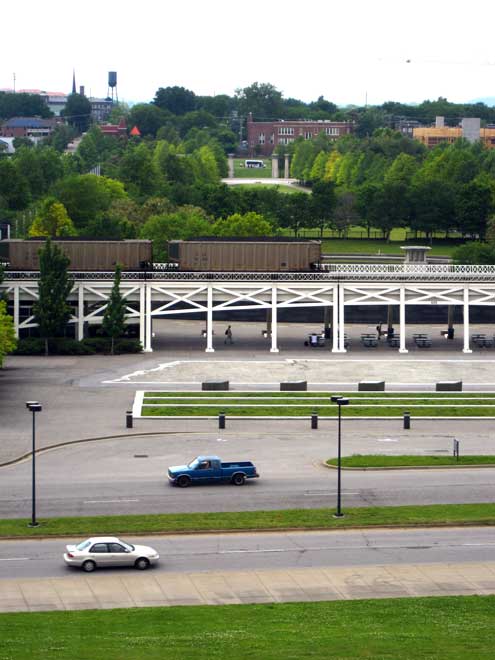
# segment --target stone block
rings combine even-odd
[[[358,391],[385,391],[385,381],[360,381],[358,384]]]
[[[202,382],[202,391],[212,391],[229,390],[229,381],[210,380]]]
[[[288,381],[280,383],[280,391],[307,391],[307,381]]]
[[[438,392],[447,391],[445,392],[454,391],[462,391],[462,381],[442,381],[436,383],[436,391]]]

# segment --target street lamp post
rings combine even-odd
[[[36,412],[40,412],[42,409],[41,403],[34,401],[26,401],[26,406],[32,413],[32,510],[30,527],[35,527],[39,525],[36,519],[36,465],[35,461],[36,453],[36,433],[35,418]]]
[[[341,508],[341,406],[350,404],[348,399],[339,395],[333,395],[330,400],[338,405],[338,451],[337,474],[337,510],[333,517],[344,517]]]

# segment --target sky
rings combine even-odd
[[[22,15],[17,20],[13,4],[11,19],[4,26],[0,43],[0,88],[12,88],[15,73],[15,88],[70,92],[74,67],[77,87],[84,84],[86,95],[107,96],[107,71],[117,71],[119,101],[151,102],[158,87],[183,86],[201,95],[229,94],[256,81],[273,83],[284,95],[308,102],[322,96],[339,105],[381,104],[386,101],[413,103],[442,96],[453,102],[465,102],[484,97],[495,97],[495,50],[492,46],[495,6],[488,1],[433,0],[402,4],[389,0],[356,0],[352,2],[284,0],[180,0],[176,2],[112,0],[87,0],[83,3],[51,0],[48,4],[33,0],[23,0]]]

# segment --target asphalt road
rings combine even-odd
[[[138,539],[126,537],[128,541],[151,546],[157,549],[161,558],[160,563],[151,571],[194,572],[322,567],[417,564],[425,563],[474,562],[493,561],[495,553],[495,528],[482,527],[437,529],[345,531],[280,533],[142,537]],[[81,539],[55,539],[51,540],[20,540],[0,542],[0,578],[61,577],[80,573],[64,565],[63,558],[65,545]],[[105,569],[105,574],[135,573],[134,568]]]
[[[335,438],[320,428],[314,433],[255,433],[237,432],[177,434],[116,439],[75,445],[41,454],[37,460],[37,516],[59,516],[208,511],[224,511],[323,507],[336,505],[337,471],[323,467],[322,461],[335,453]],[[495,483],[495,469],[478,469],[391,471],[343,471],[342,482],[344,507],[447,503],[492,502]],[[181,464],[201,453],[219,454],[226,460],[254,460],[261,476],[259,480],[250,480],[241,488],[226,484],[203,485],[182,489],[169,486],[166,474],[168,465]],[[448,452],[451,448],[451,438],[447,436],[408,435],[401,432],[377,435],[371,421],[365,425],[348,422],[346,426],[346,453],[377,451],[389,453]],[[0,518],[29,517],[31,510],[31,461],[27,460],[17,465],[0,469]],[[474,436],[461,447],[468,453],[491,452],[482,436]],[[361,434],[352,431],[361,428]]]

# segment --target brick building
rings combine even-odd
[[[306,139],[312,139],[322,132],[328,137],[335,140],[342,136],[353,132],[354,122],[342,122],[326,120],[281,120],[269,122],[254,122],[250,112],[247,121],[247,135],[248,147],[250,155],[260,155],[269,156],[278,145],[288,145],[300,136]]]
[[[39,138],[43,138],[49,136],[57,124],[57,118],[51,118],[45,119],[38,117],[13,117],[0,124],[0,136],[5,137],[26,137],[34,139]]]

